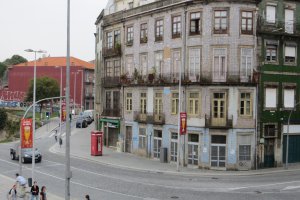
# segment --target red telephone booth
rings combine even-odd
[[[91,134],[91,155],[94,156],[102,156],[103,146],[103,132],[97,131],[92,131]]]

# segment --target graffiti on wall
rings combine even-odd
[[[0,91],[0,100],[5,101],[15,101],[20,102],[24,100],[26,94],[25,92],[17,91],[1,90]]]

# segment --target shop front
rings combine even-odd
[[[120,133],[120,119],[104,118],[100,118],[99,122],[99,126],[98,129],[103,131],[104,135],[104,145],[107,147],[117,147],[117,144]]]

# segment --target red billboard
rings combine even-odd
[[[32,119],[22,119],[21,122],[21,148],[32,148],[33,142],[33,131],[32,127],[33,123],[32,124]]]
[[[186,134],[187,130],[187,116],[186,112],[181,112],[180,115],[180,134],[182,135]]]

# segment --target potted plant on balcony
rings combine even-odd
[[[137,69],[138,68],[135,68],[133,74],[134,83],[137,84],[137,82],[139,78],[139,73]]]
[[[118,41],[115,45],[115,52],[117,55],[121,55],[121,45]]]
[[[129,74],[125,73],[121,75],[120,78],[120,79],[123,84],[127,84],[128,82],[128,75]]]
[[[155,80],[156,73],[156,69],[157,68],[153,67],[152,66],[151,71],[148,75],[148,79],[150,83],[153,83],[154,78]]]

